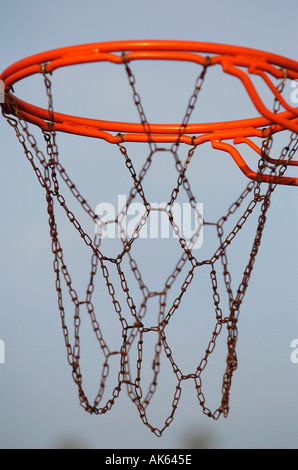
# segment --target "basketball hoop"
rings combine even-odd
[[[197,396],[204,414],[215,419],[228,415],[232,376],[237,367],[236,347],[238,336],[237,324],[241,307],[260,245],[272,194],[278,185],[298,186],[298,177],[284,174],[298,165],[294,157],[298,147],[298,109],[290,105],[282,94],[287,80],[298,80],[298,62],[270,53],[241,47],[197,42],[171,41],[124,41],[91,44],[63,48],[41,53],[19,61],[7,68],[0,76],[0,83],[4,83],[5,102],[1,104],[3,115],[13,129],[38,180],[45,192],[54,260],[54,270],[59,309],[68,358],[74,381],[78,388],[80,404],[90,414],[103,414],[112,408],[124,385],[131,400],[136,406],[142,421],[156,436],[160,436],[173,420],[182,392],[182,385],[185,380],[193,380]],[[56,136],[58,132],[102,139],[117,146],[123,157],[132,183],[126,209],[138,194],[146,211],[131,236],[122,236],[123,249],[114,258],[103,254],[98,233],[92,238],[70,210],[62,193],[60,182],[64,182],[87,215],[101,228],[103,223],[77,188],[60,162]],[[122,122],[93,119],[65,114],[54,110],[51,76],[58,68],[93,62],[109,62],[125,69],[140,122]],[[179,241],[182,255],[160,292],[150,292],[144,283],[141,273],[131,254],[131,247],[140,236],[140,232],[153,208],[147,201],[143,183],[156,153],[165,150],[172,153],[178,174],[177,181],[164,211]],[[229,154],[250,181],[238,198],[218,221],[214,222],[218,243],[209,259],[199,261],[193,249],[203,227],[206,223],[197,208],[187,175],[190,163],[200,145],[208,141],[214,149]],[[203,266],[209,268],[215,315],[215,326],[204,357],[199,360],[195,371],[188,374],[182,372],[167,341],[167,327],[176,312],[194,277],[194,272]],[[169,124],[149,123],[137,88],[136,79],[131,67],[133,61],[189,61],[198,67],[197,77],[182,122]],[[220,67],[222,71],[240,81],[247,95],[256,109],[257,115],[248,119],[219,122],[189,122],[211,67]],[[90,251],[91,257],[90,280],[84,300],[80,299],[73,287],[58,234],[55,212],[56,204],[62,208],[68,221],[79,234]],[[92,403],[84,392],[80,362],[80,307],[86,305],[93,330],[104,357],[99,391]],[[111,301],[122,328],[122,347],[117,351],[111,352],[103,337],[92,301],[95,277],[100,275],[104,278]],[[260,213],[248,263],[236,293],[232,292],[226,251],[257,206]],[[225,329],[227,336],[226,369],[223,376],[221,403],[214,412],[208,408],[202,387],[202,374],[215,347],[218,337]],[[149,422],[146,411],[156,390],[162,352],[169,363],[177,381],[170,414],[159,429]],[[173,206],[182,187],[196,213],[198,224],[190,243],[182,237],[173,214]],[[48,105],[46,109],[27,102],[16,96],[12,88],[17,82],[35,74],[41,75],[48,99]],[[152,367],[153,378],[147,394],[142,387],[142,358],[143,344],[149,331],[155,331],[158,335]],[[116,385],[109,399],[101,407],[111,355],[119,355],[119,371]],[[126,146],[127,142],[149,145],[148,156],[138,174]],[[116,267],[122,289],[131,315],[129,321],[123,314],[123,308],[117,300],[108,267],[111,263]],[[74,310],[74,336],[72,344],[66,322],[62,292],[62,278],[65,282]],[[159,323],[151,328],[143,326],[147,299],[154,296],[159,299]],[[141,306],[136,304],[121,263],[126,257],[142,296]],[[223,313],[218,286],[217,262],[222,264],[225,288],[229,299],[229,311]],[[189,270],[180,289],[171,305],[167,307],[167,296],[182,268],[188,264]],[[272,110],[264,104],[252,80],[251,76],[258,76],[272,96]],[[254,152],[258,161],[258,168],[254,172],[239,149],[239,143]],[[224,224],[249,200],[229,235],[224,234]],[[289,134],[278,154],[270,155],[275,135]],[[137,343],[138,355],[134,378],[130,362],[130,353],[133,343]],[[31,124],[40,128],[45,141],[44,152],[31,131]],[[179,153],[181,144],[188,146],[187,158],[182,162]],[[115,222],[124,233],[120,217]],[[160,148],[160,142],[169,146]]]

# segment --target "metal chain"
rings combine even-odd
[[[233,374],[237,367],[236,347],[238,336],[237,324],[240,310],[260,245],[273,192],[298,148],[297,134],[292,133],[289,144],[284,148],[276,161],[269,157],[273,142],[272,135],[263,140],[256,181],[250,182],[242,193],[217,222],[208,224],[215,226],[219,245],[209,260],[198,261],[193,254],[192,245],[182,238],[172,212],[173,205],[183,187],[200,225],[193,239],[194,243],[202,226],[207,224],[196,209],[196,201],[187,178],[187,171],[196,150],[196,145],[190,149],[183,165],[178,154],[181,138],[188,124],[200,93],[210,60],[206,57],[206,63],[197,79],[176,139],[170,150],[173,156],[178,177],[165,210],[182,249],[182,254],[160,292],[151,292],[145,284],[138,266],[131,253],[131,248],[147,221],[151,208],[147,200],[142,183],[151,165],[155,153],[169,149],[158,148],[152,137],[151,130],[139,95],[136,89],[136,80],[124,53],[122,58],[141,123],[147,136],[150,152],[138,176],[122,139],[118,146],[133,182],[127,203],[118,216],[116,221],[122,234],[123,250],[114,258],[107,257],[101,252],[101,239],[95,235],[93,241],[68,207],[65,196],[61,194],[60,184],[62,180],[82,208],[95,223],[101,223],[100,219],[79,191],[59,161],[59,152],[56,140],[55,121],[51,82],[46,71],[46,65],[41,68],[48,100],[49,123],[47,131],[43,131],[46,147],[47,159],[40,149],[14,99],[9,98],[9,105],[17,119],[3,114],[12,127],[41,186],[45,190],[52,251],[54,258],[53,265],[60,317],[67,354],[67,359],[72,369],[73,379],[77,386],[81,406],[90,414],[103,414],[112,408],[124,384],[130,398],[137,408],[142,421],[156,436],[160,436],[172,422],[182,394],[182,384],[184,380],[193,380],[199,402],[204,414],[216,420],[223,414],[228,416],[230,392]],[[196,272],[202,265],[209,266],[215,318],[215,325],[204,355],[194,373],[184,374],[175,361],[166,336],[167,327],[193,280]],[[90,274],[85,297],[80,300],[77,291],[73,288],[71,276],[65,262],[63,250],[59,239],[55,216],[55,206],[58,202],[69,220],[91,252]],[[80,334],[82,308],[86,308],[94,333],[104,357],[99,388],[92,404],[85,395],[80,364],[81,353]],[[246,268],[235,295],[232,289],[232,280],[228,265],[227,249],[257,206],[261,205],[256,233]],[[218,337],[225,328],[227,335],[227,346],[226,369],[223,376],[221,403],[213,413],[207,405],[203,389],[202,374],[208,363],[209,357],[215,349]],[[95,290],[95,280],[100,274],[103,278],[116,315],[120,321],[122,332],[122,345],[117,351],[111,351],[104,338],[93,304],[93,294]],[[157,389],[162,353],[164,353],[172,368],[177,380],[170,412],[160,429],[150,425],[146,411]],[[157,337],[152,365],[153,377],[146,393],[142,384],[143,346],[147,332],[155,332]],[[130,239],[126,238],[122,225],[122,219],[129,206],[138,193],[146,209]],[[103,406],[99,406],[104,396],[105,388],[110,369],[110,357],[119,355],[119,370],[116,384],[109,398]],[[138,309],[130,292],[126,274],[121,267],[124,258],[128,259],[130,267],[143,297]],[[155,326],[145,328],[144,319],[147,312],[147,301],[153,297],[159,297],[158,321]],[[70,339],[63,299],[63,284],[65,284],[74,309],[73,322],[73,345]],[[219,293],[216,265],[219,261],[222,265],[224,282],[229,301],[228,313],[224,314]],[[125,310],[119,301],[108,268],[108,262],[115,266],[126,302]],[[224,237],[224,225],[242,206],[250,194],[254,194],[233,229]],[[167,310],[167,294],[186,268],[188,270],[176,298]],[[265,170],[270,171],[271,180],[265,193],[261,194],[261,180]],[[133,376],[129,352],[136,341],[137,357]],[[279,111],[280,103],[276,98],[273,107],[274,113]],[[284,79],[277,88],[281,93],[284,86]],[[124,311],[129,312],[128,318],[124,317]]]

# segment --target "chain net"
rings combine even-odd
[[[278,183],[279,178],[283,176],[298,147],[297,135],[293,132],[287,145],[282,149],[279,159],[269,159],[274,136],[270,135],[263,140],[259,161],[256,181],[250,181],[238,198],[214,225],[219,243],[211,259],[198,260],[192,247],[206,223],[197,208],[196,199],[191,189],[187,175],[188,166],[196,150],[196,145],[192,145],[184,162],[178,155],[181,138],[194,109],[208,69],[208,57],[197,79],[175,142],[169,149],[174,159],[178,176],[176,185],[164,210],[174,231],[178,238],[182,254],[160,292],[151,292],[145,284],[138,266],[132,255],[131,249],[147,220],[152,208],[146,197],[143,182],[150,167],[155,153],[164,149],[159,148],[152,137],[149,123],[136,87],[136,79],[124,54],[123,63],[132,92],[134,103],[145,132],[148,136],[149,154],[140,172],[137,172],[121,137],[118,146],[132,181],[132,188],[125,206],[116,221],[122,232],[123,249],[114,258],[105,256],[101,249],[101,235],[97,232],[92,240],[67,205],[65,197],[61,194],[58,176],[64,181],[83,209],[94,222],[100,231],[103,226],[99,217],[81,194],[60,162],[53,115],[52,85],[44,66],[41,70],[48,99],[48,110],[51,117],[48,131],[42,130],[47,150],[42,151],[24,118],[19,111],[16,101],[10,99],[10,107],[15,117],[2,112],[13,129],[40,184],[45,191],[52,250],[54,259],[53,264],[60,316],[67,353],[67,358],[72,370],[72,377],[78,389],[80,404],[88,413],[99,415],[105,413],[112,408],[122,389],[126,388],[128,395],[138,410],[141,420],[156,436],[160,436],[172,422],[182,394],[182,383],[187,380],[193,381],[198,399],[204,414],[216,420],[222,415],[228,416],[230,393],[233,373],[237,368],[236,348],[238,336],[237,324],[241,307],[261,242],[272,195]],[[194,277],[194,272],[204,266],[209,269],[215,315],[215,325],[204,355],[192,373],[184,374],[175,361],[173,353],[167,341],[167,327],[178,309]],[[90,278],[84,299],[80,299],[72,283],[72,279],[64,258],[64,253],[59,238],[55,215],[55,205],[60,205],[72,225],[90,250],[91,256]],[[80,334],[82,305],[86,307],[95,336],[104,358],[98,391],[92,403],[85,394],[80,363],[81,353]],[[260,212],[249,258],[236,293],[232,292],[231,277],[228,267],[227,249],[257,206]],[[96,316],[93,301],[95,276],[103,276],[111,300],[122,330],[122,344],[119,350],[111,351],[103,336],[100,323]],[[202,374],[223,330],[226,330],[227,344],[226,366],[222,383],[222,395],[220,405],[213,411],[207,406],[202,383]],[[148,420],[147,409],[157,388],[162,352],[169,362],[176,381],[176,386],[169,414],[160,428],[154,427]],[[184,189],[199,222],[195,233],[189,244],[181,235],[173,214],[173,207],[182,187]],[[143,345],[150,330],[158,334],[152,365],[153,377],[147,393],[143,390],[142,378]],[[126,238],[120,219],[138,193],[146,210],[131,236]],[[102,403],[110,367],[110,357],[119,355],[119,370],[116,384],[108,400]],[[145,307],[147,300],[154,296],[159,298],[158,324],[151,328],[144,325]],[[122,267],[124,258],[129,260],[129,265],[143,298],[140,309],[136,304],[128,284],[127,275]],[[73,324],[74,337],[71,341],[64,305],[62,289],[63,278],[74,309]],[[190,266],[182,285],[170,307],[166,307],[167,295],[184,266]],[[109,271],[111,264],[115,265],[126,300],[126,305],[119,305]],[[218,284],[218,274],[219,266],[222,272],[229,305],[228,313],[222,310]],[[224,233],[225,223],[245,204],[242,214],[229,234]],[[133,343],[137,345],[137,357],[134,377],[130,356]],[[261,178],[265,171],[270,172],[271,180],[262,193]],[[278,112],[280,103],[275,97],[273,109]],[[282,91],[283,81],[277,90]],[[128,309],[129,317],[123,313]]]

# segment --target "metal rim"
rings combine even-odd
[[[187,125],[180,139],[184,143],[196,145],[207,140],[220,140],[230,138],[257,136],[264,137],[268,126],[275,124],[275,132],[288,128],[298,134],[298,108],[287,106],[286,111],[275,113],[268,110],[263,104],[249,77],[248,73],[256,73],[265,76],[274,93],[278,93],[270,81],[268,75],[280,78],[298,79],[298,62],[275,54],[243,47],[201,42],[183,41],[154,41],[122,41],[87,44],[56,49],[31,56],[12,64],[0,75],[0,79],[4,81],[7,94],[7,100],[4,106],[6,112],[12,112],[7,103],[14,99],[23,118],[45,130],[49,128],[52,118],[47,110],[23,101],[12,94],[12,87],[16,82],[36,73],[52,73],[56,68],[85,63],[107,61],[118,64],[135,60],[165,60],[190,61],[203,65],[213,66],[220,63],[224,72],[236,76],[241,81],[261,116],[249,119],[216,123],[199,123]],[[139,123],[97,120],[53,112],[55,130],[75,134],[104,139],[112,143],[117,143],[125,141],[144,142],[148,141],[148,136],[144,131],[143,125]],[[150,124],[151,133],[150,138],[157,142],[175,142],[181,124]],[[249,70],[247,74],[242,68]],[[118,133],[114,136],[111,132]]]

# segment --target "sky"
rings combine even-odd
[[[262,242],[239,317],[238,368],[233,378],[229,417],[213,421],[203,414],[191,381],[185,382],[174,421],[159,439],[140,421],[136,408],[123,390],[111,411],[101,416],[90,416],[80,406],[67,359],[57,304],[46,208],[44,195],[11,128],[0,116],[0,150],[2,166],[0,174],[1,233],[0,270],[0,340],[5,346],[5,363],[0,363],[0,448],[160,448],[298,448],[298,364],[291,362],[291,344],[298,336],[297,296],[298,258],[296,243],[298,231],[297,210],[298,194],[295,187],[279,186],[273,195]],[[297,2],[293,0],[278,1],[194,0],[109,1],[45,0],[1,0],[1,71],[18,60],[43,51],[85,43],[126,40],[168,39],[220,43],[259,49],[297,60]],[[111,64],[103,63],[58,69],[52,76],[54,104],[61,112],[121,121],[139,120],[124,70]],[[84,194],[88,194],[92,208],[103,202],[116,203],[118,195],[128,194],[132,184],[118,149],[97,139],[58,134],[57,139],[61,160]],[[199,70],[189,63],[150,63],[134,62],[132,66],[144,109],[150,122],[181,122]],[[204,207],[204,215],[214,222],[223,215],[249,183],[229,155],[211,151],[210,146],[203,145],[202,163],[194,161],[190,177],[191,187]],[[169,342],[177,360],[189,373],[195,369],[198,351],[204,351],[214,314],[208,272],[202,272],[169,329]],[[238,83],[230,79],[219,70],[207,72],[199,108],[191,118],[204,122],[255,116],[256,111]],[[157,289],[172,271],[180,255],[175,239],[140,240],[133,253],[151,290]],[[165,201],[177,176],[170,153],[161,152],[143,183],[150,202]],[[65,241],[65,255],[70,262],[74,283],[83,293],[88,281],[90,260],[62,213],[57,220]],[[166,362],[161,368],[160,388],[148,414],[156,426],[160,426],[169,414],[176,383]],[[258,219],[253,218],[229,249],[231,273],[236,285],[244,269]],[[206,401],[214,408],[219,401],[225,356],[222,343],[206,374]],[[111,344],[119,345],[121,333],[106,295],[95,296],[106,336]],[[92,330],[84,327],[84,377],[92,395],[99,379],[94,357]],[[35,105],[45,105],[45,92],[41,77],[36,76],[16,85],[15,92]],[[127,149],[137,168],[141,169],[147,151],[142,144],[128,144]],[[148,351],[144,367],[145,383],[150,379],[152,351]],[[205,231],[202,250],[209,251],[215,233]],[[118,241],[103,240],[103,247],[113,253],[119,248]],[[149,314],[156,315],[155,298],[148,303]],[[109,387],[117,380],[116,368],[111,366],[111,380]],[[32,132],[40,143],[40,129],[32,127]]]

